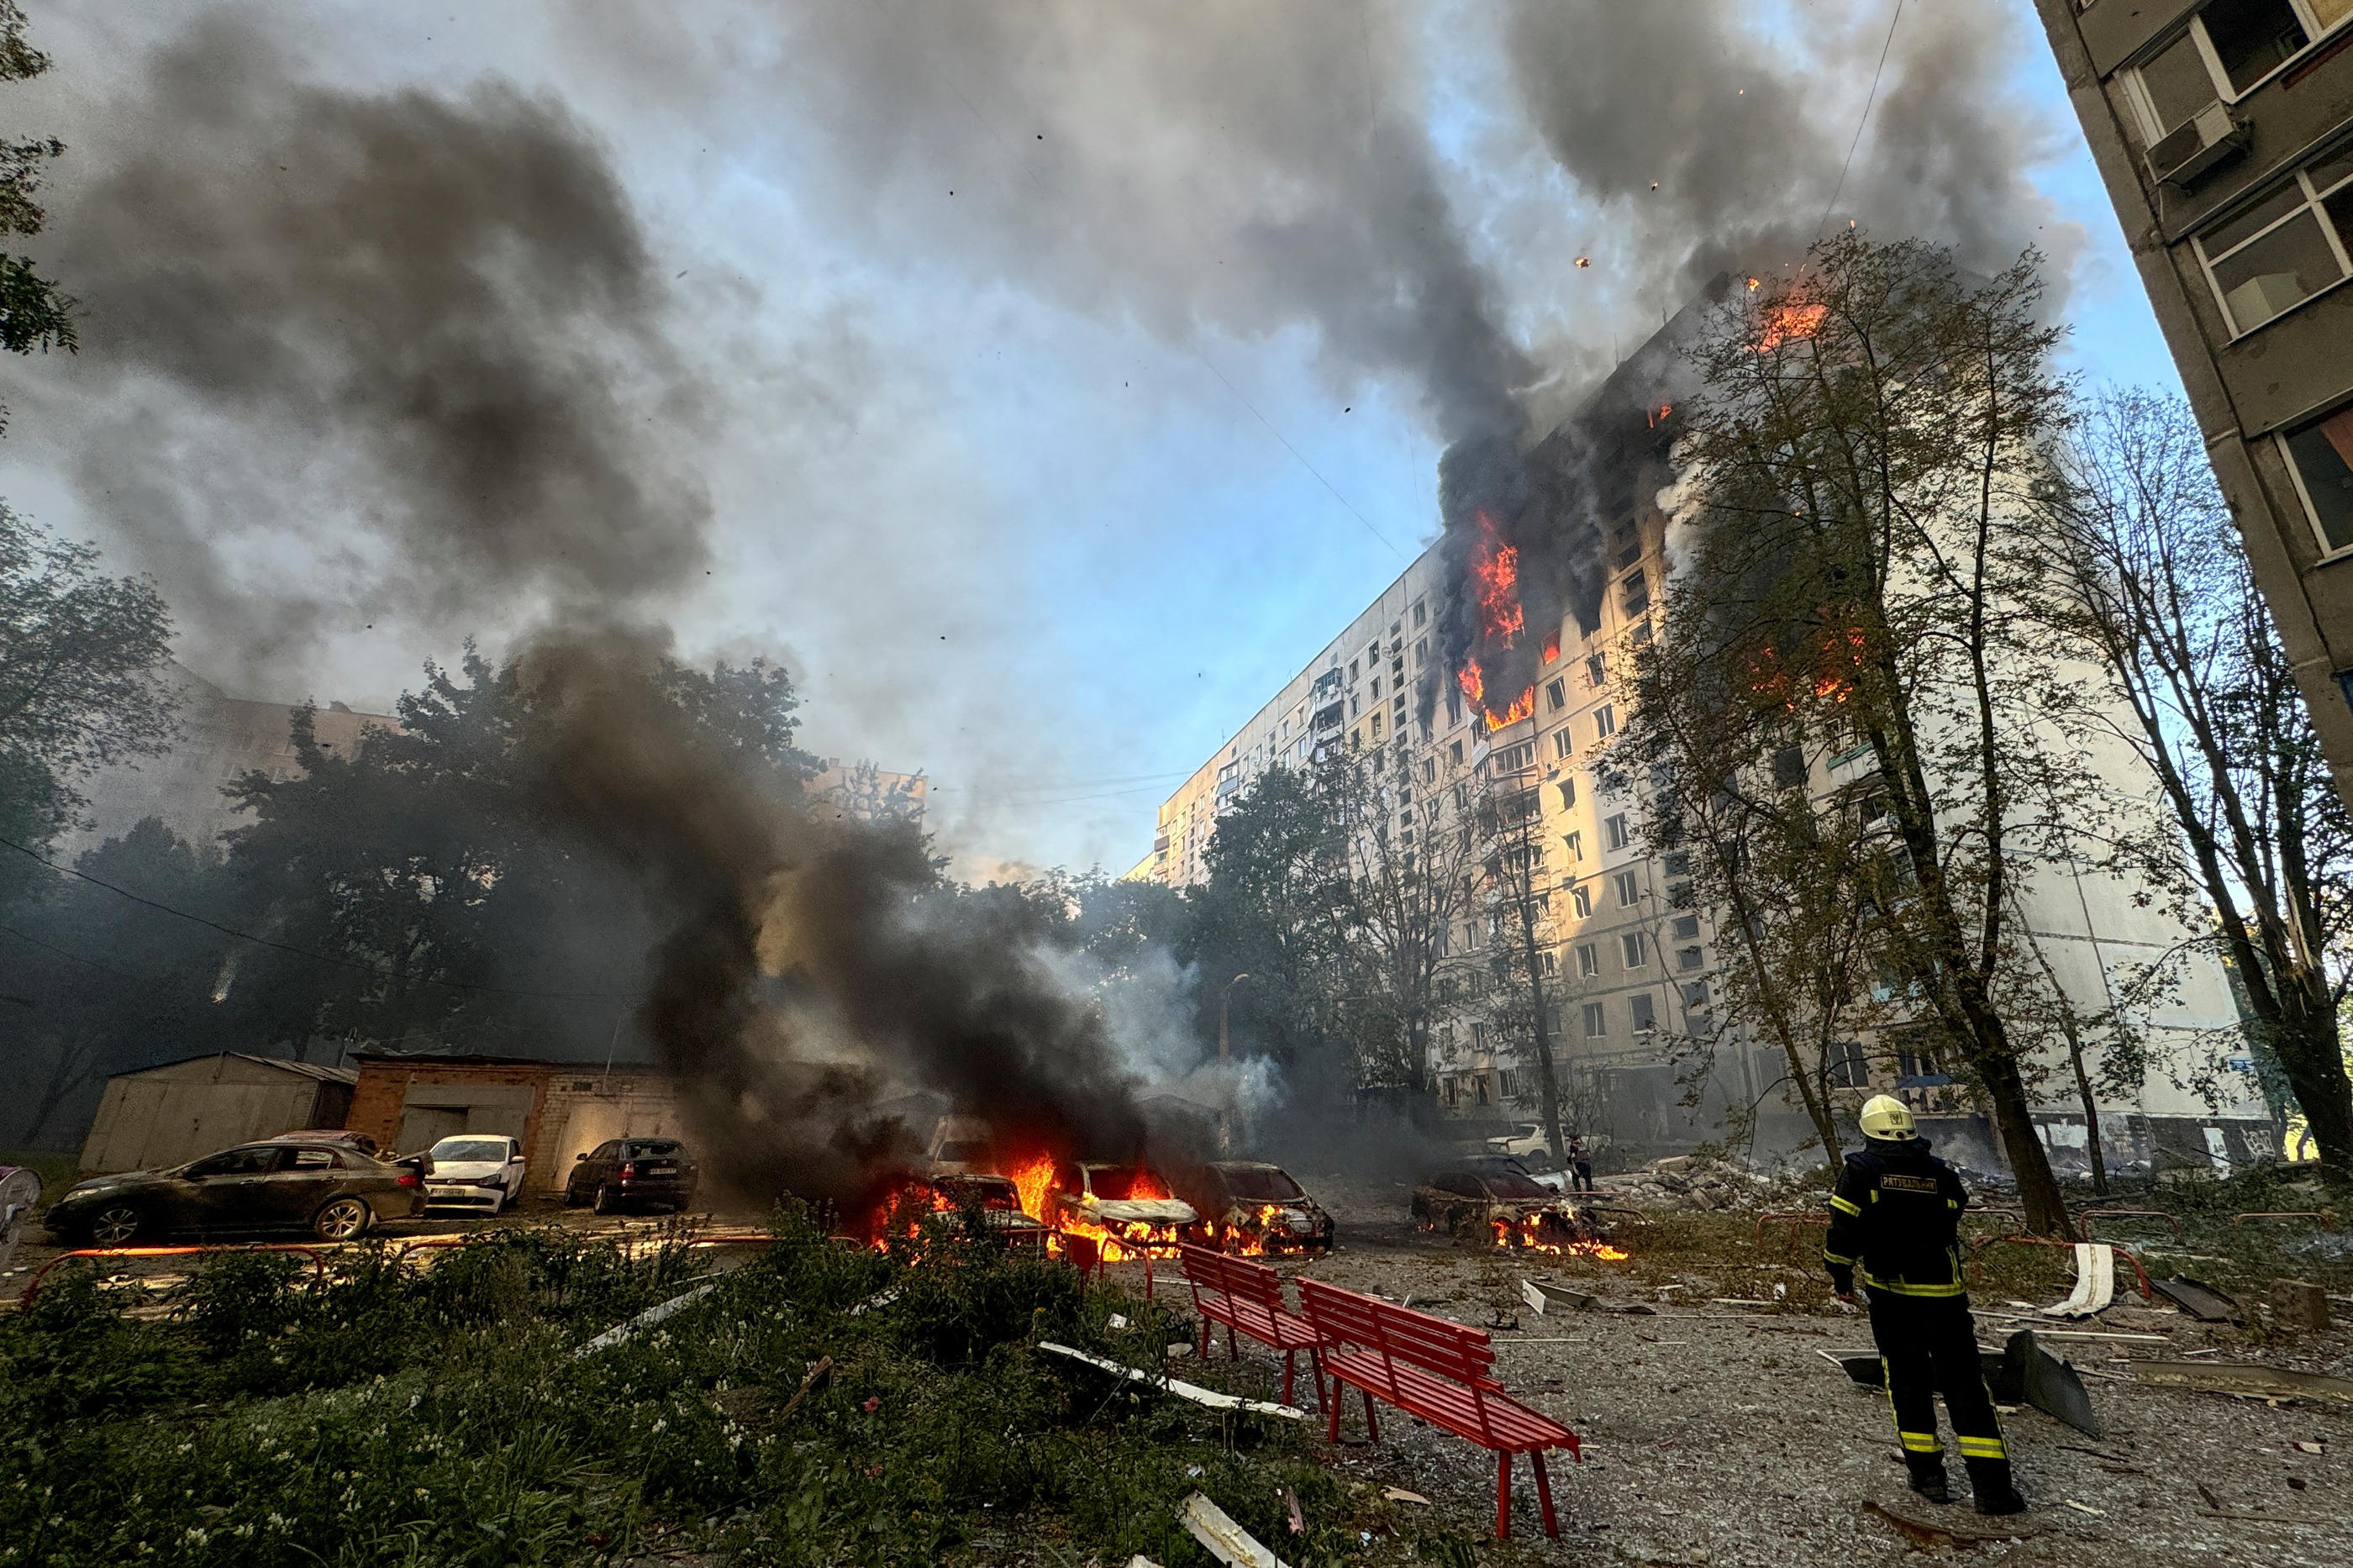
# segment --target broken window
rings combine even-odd
[[[1556,711],[1567,706],[1565,681],[1556,679],[1547,683],[1545,689],[1548,705],[1548,710]]]
[[[1678,968],[1683,970],[1694,970],[1704,967],[1704,951],[1699,945],[1690,945],[1679,949],[1677,956]]]
[[[1569,889],[1572,909],[1576,916],[1581,919],[1589,917],[1592,911],[1590,889],[1581,885]]]
[[[1578,976],[1588,978],[1596,976],[1599,973],[1597,943],[1583,943],[1577,946],[1576,952]]]
[[[1418,599],[1412,603],[1411,611],[1412,625],[1418,628],[1422,626],[1426,620],[1425,602]]]
[[[1807,761],[1801,749],[1796,746],[1779,748],[1773,755],[1771,764],[1774,786],[1786,789],[1801,787],[1808,782],[1809,771]]]
[[[1621,957],[1625,967],[1630,970],[1643,966],[1646,959],[1646,946],[1644,934],[1639,931],[1620,933]]]
[[[1577,788],[1576,779],[1572,776],[1560,781],[1557,787],[1561,797],[1561,803],[1564,809],[1574,809],[1577,801]]]
[[[1608,847],[1613,851],[1625,849],[1631,844],[1631,837],[1627,814],[1620,813],[1609,817],[1604,825]]]
[[[2243,93],[2311,42],[2305,17],[2298,16],[2291,0],[2212,0],[2199,18],[2218,63],[2234,92]]]
[[[1598,652],[1589,656],[1586,661],[1587,680],[1589,687],[1599,689],[1606,684],[1606,658],[1603,653]]]
[[[2285,435],[2280,441],[2325,552],[2330,553],[2353,548],[2353,404],[2349,404]]]
[[[1654,999],[1648,992],[1633,994],[1629,999],[1630,1016],[1635,1032],[1639,1034],[1654,1030],[1656,1023]]]
[[[1572,831],[1563,836],[1567,860],[1572,864],[1581,862],[1584,854],[1581,831]]]
[[[1597,740],[1606,740],[1615,734],[1616,726],[1612,705],[1605,704],[1596,710],[1594,717]]]

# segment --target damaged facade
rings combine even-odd
[[[1631,355],[1525,462],[1536,484],[1576,471],[1559,489],[1590,498],[1606,574],[1590,628],[1573,612],[1526,633],[1546,650],[1526,712],[1493,730],[1464,700],[1440,638],[1448,574],[1438,545],[1426,552],[1161,805],[1152,853],[1130,875],[1178,887],[1202,882],[1218,816],[1271,767],[1303,768],[1330,747],[1365,756],[1387,827],[1403,848],[1454,826],[1482,791],[1534,796],[1543,862],[1535,879],[1552,932],[1539,963],[1562,1098],[1563,1130],[1607,1139],[1620,1163],[1681,1152],[1721,1134],[1727,1111],[1758,1106],[1758,1152],[1796,1148],[1810,1135],[1778,1050],[1733,1032],[1694,1084],[1670,1053],[1674,1038],[1710,1033],[1718,1002],[1715,914],[1697,906],[1681,856],[1652,856],[1641,841],[1639,803],[1598,790],[1592,758],[1622,725],[1628,698],[1609,662],[1648,641],[1666,577],[1672,405],[1688,374],[1677,347],[1696,326],[1706,301],[1695,301]],[[2034,879],[2023,910],[2063,991],[2087,1015],[2109,1005],[2110,973],[2176,949],[2189,934],[2120,881],[2055,867]],[[2222,1167],[2277,1152],[2270,1121],[2253,1078],[2220,1114],[2158,1065],[2135,1094],[2101,1104],[2107,1163]],[[1480,1005],[1466,1000],[1434,1027],[1433,1089],[1446,1114],[1493,1124],[1531,1118],[1536,1102],[1535,1062]],[[2204,1056],[2239,1020],[2221,964],[2199,954],[2172,1001],[2143,1016],[2158,1063]],[[1948,1076],[1930,1055],[1859,1051],[1837,1092],[1852,1100],[1893,1089],[1926,1114],[1942,1108]],[[2062,1171],[2083,1160],[2084,1110],[2063,1065],[2047,1078],[2035,1118]],[[1852,790],[1872,766],[1866,749],[1827,758],[1802,782],[1825,799]],[[1994,1166],[1997,1143],[1976,1117],[1957,1117],[1942,1131],[1968,1163]],[[1482,969],[1496,927],[1483,911],[1450,931],[1449,952]],[[2114,767],[2137,765],[2119,750]]]

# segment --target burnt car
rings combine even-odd
[[[681,1211],[691,1204],[699,1183],[699,1171],[681,1141],[665,1138],[628,1138],[608,1141],[577,1156],[565,1185],[565,1201],[569,1207],[591,1204],[597,1214],[608,1214],[630,1207],[659,1203]]]
[[[45,1221],[51,1232],[82,1245],[117,1246],[172,1233],[304,1229],[324,1241],[345,1241],[364,1234],[379,1221],[417,1217],[425,1209],[424,1184],[417,1164],[383,1162],[349,1142],[283,1138],[240,1145],[173,1169],[123,1173],[83,1182],[69,1191],[48,1212]]]
[[[1494,1241],[1499,1244],[1556,1247],[1596,1239],[1597,1234],[1562,1194],[1536,1181],[1515,1158],[1490,1157],[1465,1161],[1437,1172],[1414,1190],[1411,1200],[1412,1217],[1420,1229]]]
[[[1200,1216],[1191,1205],[1174,1196],[1171,1185],[1145,1165],[1109,1162],[1057,1161],[1040,1218],[1054,1229],[1091,1234],[1136,1248],[1173,1248],[1180,1237],[1198,1225]]]
[[[1272,1163],[1250,1161],[1216,1161],[1185,1173],[1182,1184],[1185,1198],[1199,1214],[1194,1238],[1228,1251],[1252,1254],[1330,1250],[1335,1240],[1335,1222],[1284,1169]]]
[[[972,1173],[937,1175],[911,1184],[896,1202],[898,1205],[888,1218],[894,1221],[906,1218],[905,1206],[910,1202],[934,1214],[976,1216],[987,1234],[1016,1250],[1043,1253],[1050,1230],[1044,1223],[1024,1211],[1018,1186],[1003,1175]]]

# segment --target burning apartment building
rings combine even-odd
[[[1304,768],[1338,748],[1362,757],[1385,830],[1401,851],[1465,829],[1481,797],[1507,796],[1531,816],[1532,883],[1549,935],[1537,959],[1566,1131],[1606,1139],[1624,1160],[1677,1152],[1722,1134],[1727,1111],[1756,1107],[1758,1151],[1795,1149],[1809,1136],[1782,1053],[1722,1016],[1720,912],[1701,905],[1686,857],[1645,844],[1641,796],[1603,789],[1595,761],[1628,719],[1630,685],[1612,665],[1651,641],[1669,572],[1677,404],[1693,384],[1683,350],[1735,280],[1723,278],[1626,358],[1567,420],[1522,453],[1457,446],[1441,475],[1450,528],[1160,806],[1153,851],[1130,875],[1180,887],[1203,881],[1218,818],[1271,767]],[[2107,1162],[2227,1167],[2274,1152],[2271,1124],[2251,1078],[2221,1110],[2174,1080],[2239,1021],[2221,965],[2200,953],[2143,1022],[2156,1064],[2134,1091],[2099,1100]],[[2189,933],[2127,883],[2057,864],[2034,879],[2022,912],[2067,999],[2088,1014],[2110,1004],[2114,973],[2185,946]],[[1492,1125],[1532,1117],[1538,1076],[1525,1025],[1509,1022],[1472,984],[1433,1026],[1430,1089],[1446,1116]],[[1925,1113],[1949,1107],[1954,1075],[1930,1051],[1857,1043],[1829,1082],[1844,1098],[1894,1089]],[[2086,1144],[2085,1115],[2063,1069],[2032,1109],[2043,1142],[2062,1159]],[[1799,783],[1824,801],[1853,790],[1874,766],[1866,745],[1802,766]],[[1458,918],[1445,949],[1464,968],[1483,965],[1489,943],[1508,939],[1492,905]],[[1540,552],[1523,552],[1482,506],[1498,495],[1525,541],[1530,517],[1555,533]],[[1678,1046],[1700,1036],[1720,1042],[1700,1066]]]

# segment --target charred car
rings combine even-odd
[[[1493,1157],[1464,1162],[1437,1172],[1413,1190],[1411,1214],[1419,1228],[1507,1245],[1559,1248],[1599,1240],[1599,1234],[1566,1196],[1536,1181],[1515,1159]]]
[[[1148,1167],[1136,1163],[1056,1161],[1041,1218],[1053,1229],[1092,1236],[1132,1248],[1172,1249],[1183,1236],[1197,1226],[1200,1215],[1189,1205],[1173,1195],[1172,1186]]]
[[[1253,1254],[1330,1250],[1335,1239],[1335,1220],[1280,1165],[1250,1161],[1217,1161],[1185,1174],[1184,1195],[1199,1215],[1194,1238],[1229,1252]]]
[[[1046,1224],[1024,1211],[1018,1189],[1010,1179],[996,1174],[973,1173],[936,1175],[911,1184],[894,1199],[882,1222],[915,1226],[931,1214],[975,1218],[986,1232],[1016,1251],[1044,1252],[1050,1231]]]
[[[224,1151],[175,1168],[117,1173],[81,1183],[64,1194],[44,1217],[50,1231],[75,1243],[110,1247],[177,1232],[260,1231],[301,1228],[326,1241],[347,1241],[364,1234],[380,1220],[415,1218],[425,1211],[425,1192],[417,1161],[393,1163],[379,1160],[348,1142],[298,1138],[265,1141]]]

